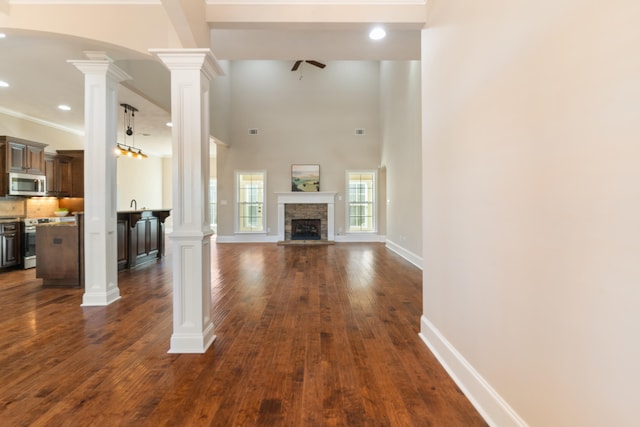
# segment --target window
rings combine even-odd
[[[376,190],[375,186],[376,180],[376,171],[362,171],[358,172],[347,172],[348,190],[347,188],[348,220],[347,232],[371,232],[375,231],[376,224],[375,211],[376,213],[375,198]]]
[[[265,222],[264,215],[264,206],[265,172],[236,172],[237,181],[237,232],[264,232],[264,226]]]

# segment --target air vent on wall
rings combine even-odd
[[[258,133],[258,129],[254,128],[255,129],[249,129],[248,132],[249,135],[257,135]]]
[[[355,129],[355,135],[363,135],[365,134],[365,130],[363,129]]]

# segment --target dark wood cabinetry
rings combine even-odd
[[[158,246],[158,219],[154,217],[151,216],[142,218],[135,224],[135,245],[129,259],[133,258],[136,260],[143,260],[149,257],[157,258]]]
[[[50,223],[37,226],[36,237],[36,277],[43,279],[43,286],[49,286],[82,287],[82,268],[81,255],[83,242],[78,223]]]
[[[46,144],[30,141],[8,136],[0,136],[0,195],[6,195],[9,191],[9,173],[23,173],[37,175],[45,175],[45,150]]]
[[[68,193],[68,197],[84,197],[84,150],[57,150],[57,154],[61,160],[60,164],[61,182],[61,191]]]
[[[45,165],[46,187],[47,191],[47,195],[55,195],[56,182],[56,168],[55,164],[56,156],[57,155],[49,153],[45,153],[45,159],[44,161]]]
[[[81,211],[75,214],[76,223],[65,222],[41,224],[37,226],[36,237],[36,277],[41,278],[44,286],[84,287],[84,265],[85,261],[84,244],[84,215]],[[143,211],[117,212],[117,255],[118,271],[134,268],[144,263],[152,261],[164,256],[164,239],[165,233],[164,222],[170,214],[170,210],[148,210]],[[20,250],[16,247],[16,252],[19,256]]]
[[[128,218],[118,215],[117,224],[117,256],[118,270],[122,270],[127,268],[128,264],[128,260],[129,234],[129,223]]]
[[[61,195],[68,195],[74,197],[83,197],[83,194],[79,195],[75,195],[73,189],[73,160],[65,156],[58,156],[57,160],[58,178],[59,191]]]
[[[14,138],[7,141],[8,149],[8,153],[7,172],[13,172],[35,174],[44,174],[45,167],[44,160],[44,149],[46,145],[38,143],[21,140]]]
[[[20,224],[17,222],[10,222],[8,223],[0,223],[0,268],[5,268],[19,265],[21,261],[20,254]]]
[[[45,153],[45,171],[47,190],[47,195],[57,197],[67,197],[71,196],[73,191],[72,178],[72,163],[73,159],[69,157],[50,153]]]
[[[118,244],[117,252],[119,270],[131,268],[136,266],[159,258],[164,255],[164,224],[165,220],[170,214],[170,210],[154,210],[152,211],[140,211],[118,212],[117,228]]]
[[[69,197],[80,198],[84,197],[84,150],[59,150],[55,153],[44,152],[46,144],[21,139],[7,136],[0,136],[0,195],[7,194],[9,189],[8,173],[25,173],[35,175],[45,175],[47,179],[47,195],[57,197]]]

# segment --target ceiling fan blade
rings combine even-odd
[[[325,68],[326,65],[320,62],[313,60],[306,60],[306,62],[322,69]]]
[[[296,71],[302,63],[304,61],[300,60],[297,60],[294,64],[291,70],[292,71]]]

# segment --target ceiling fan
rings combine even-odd
[[[291,70],[292,71],[297,71],[300,66],[304,62],[308,63],[322,69],[325,68],[326,64],[313,60],[297,60],[294,64]]]

